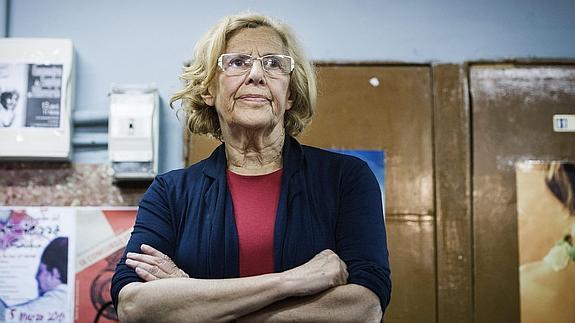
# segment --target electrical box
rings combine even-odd
[[[108,130],[108,149],[111,175],[115,181],[141,181],[151,180],[157,175],[158,169],[159,114],[159,97],[155,85],[114,85],[110,97],[110,108]]]
[[[71,160],[71,118],[73,103],[73,46],[70,39],[8,38],[0,38],[0,159],[35,160]]]

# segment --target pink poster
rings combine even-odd
[[[70,208],[12,207],[0,207],[0,321],[13,322],[70,322],[72,318],[74,288],[75,256],[74,252],[75,216],[74,210]]]
[[[75,322],[79,323],[88,322],[93,322],[100,311],[98,323],[111,322],[117,322],[115,310],[111,304],[110,287],[111,279],[114,273],[115,267],[123,253],[134,224],[137,208],[115,209],[79,208],[77,212],[77,224],[76,233],[79,238],[76,245],[76,279],[75,310]]]

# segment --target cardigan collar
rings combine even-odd
[[[224,144],[221,144],[205,162],[203,173],[212,180],[206,188],[204,198],[207,208],[207,214],[210,219],[210,230],[208,247],[209,259],[226,259],[225,262],[208,261],[208,271],[211,276],[220,278],[233,277],[239,277],[239,245],[231,198],[227,185],[226,172],[227,163]],[[288,264],[292,263],[291,253],[286,251],[285,239],[287,234],[288,212],[288,205],[301,190],[301,186],[298,181],[291,181],[301,168],[304,159],[303,150],[299,143],[291,137],[286,136],[283,149],[283,175],[274,231],[274,266],[276,271],[284,270]]]

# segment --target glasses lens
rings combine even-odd
[[[290,56],[280,55],[267,55],[260,58],[254,58],[245,54],[235,54],[222,54],[218,62],[222,70],[228,75],[240,75],[250,70],[253,64],[254,60],[260,60],[262,64],[262,68],[268,73],[273,75],[290,74],[293,68],[292,59]]]
[[[289,74],[291,71],[291,59],[289,56],[279,55],[268,55],[261,58],[262,62],[263,68],[267,71],[274,74]]]
[[[245,72],[250,69],[252,64],[250,55],[238,54],[222,54],[221,57],[221,66],[222,70],[231,75],[236,75],[241,74]]]

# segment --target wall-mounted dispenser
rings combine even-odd
[[[159,111],[159,98],[157,88],[153,85],[113,85],[110,97],[110,108],[108,130],[108,149],[111,173],[115,181],[129,181],[152,180],[158,172]]]

